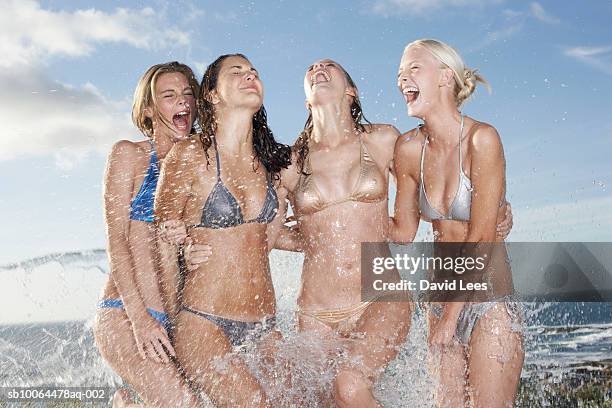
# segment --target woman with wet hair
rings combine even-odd
[[[398,138],[395,149],[394,164],[398,186],[391,235],[394,241],[407,242],[415,237],[420,217],[432,223],[436,243],[467,243],[478,251],[483,248],[488,260],[484,279],[494,287],[493,301],[469,302],[459,301],[429,304],[430,349],[434,371],[438,380],[436,400],[438,407],[508,407],[514,404],[524,357],[518,305],[505,295],[512,292],[511,274],[502,237],[496,235],[496,220],[500,211],[506,205],[505,160],[500,136],[493,126],[464,115],[459,108],[473,92],[478,82],[487,84],[477,71],[466,67],[461,57],[452,47],[435,40],[418,40],[406,46],[399,68],[398,85],[405,99],[409,115],[423,120],[424,124]]]
[[[222,55],[208,66],[202,81],[198,101],[199,122],[201,126],[199,137],[177,143],[169,154],[161,174],[155,205],[155,213],[162,228],[169,222],[183,222],[188,236],[186,248],[208,243],[213,249],[208,260],[199,264],[192,258],[188,260],[189,271],[184,283],[181,304],[174,333],[176,356],[190,383],[206,393],[218,407],[268,407],[270,403],[259,381],[234,351],[253,343],[271,350],[282,335],[275,329],[276,306],[268,259],[269,248],[284,220],[285,196],[276,190],[281,170],[290,164],[290,148],[276,142],[268,125],[263,100],[263,85],[258,72],[243,54]]]
[[[110,267],[109,277],[98,306],[94,328],[95,340],[101,355],[111,366],[140,396],[148,406],[168,407],[173,406],[196,407],[199,402],[170,359],[175,353],[169,339],[170,322],[168,304],[175,303],[170,285],[160,285],[158,250],[153,222],[153,203],[160,164],[176,141],[189,139],[195,115],[195,95],[199,87],[191,69],[178,61],[152,66],[141,78],[135,91],[132,114],[133,122],[148,139],[138,142],[121,140],[114,145],[108,159],[104,182],[104,211],[107,235],[107,249]],[[118,390],[113,399],[114,407],[129,404],[127,390]]]
[[[304,86],[309,114],[305,127],[294,146],[294,164],[282,173],[281,182],[288,191],[298,228],[283,230],[275,244],[278,249],[303,250],[305,257],[302,275],[302,285],[298,300],[298,329],[343,344],[345,356],[335,374],[333,398],[340,407],[357,406],[364,407],[379,406],[372,394],[372,385],[382,369],[397,353],[409,330],[412,305],[408,302],[387,302],[373,297],[362,301],[360,265],[360,242],[386,242],[388,233],[387,190],[389,170],[395,141],[399,133],[394,127],[386,125],[373,125],[364,120],[356,86],[346,71],[336,62],[326,59],[315,62],[307,71],[304,78]]]
[[[389,239],[388,186],[395,144],[400,133],[393,126],[371,124],[364,118],[356,85],[343,67],[330,59],[319,60],[309,68],[304,79],[308,119],[293,148],[294,165],[282,172],[282,184],[288,191],[297,224],[295,228],[283,228],[275,246],[280,249],[303,251],[305,256],[300,294],[298,300],[298,330],[337,340],[344,345],[344,355],[336,372],[332,396],[339,407],[369,407],[380,406],[372,394],[372,386],[386,365],[395,357],[409,330],[412,312],[410,299],[383,298],[362,288],[361,257],[389,256],[387,246],[369,247],[367,255],[361,252],[363,242],[385,242]],[[399,279],[398,271],[390,271],[385,278],[395,282]]]

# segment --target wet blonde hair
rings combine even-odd
[[[157,108],[156,93],[156,85],[158,77],[165,73],[172,73],[177,72],[183,74],[187,80],[191,88],[195,98],[199,91],[199,85],[191,68],[184,64],[174,61],[155,65],[149,68],[141,78],[135,90],[133,99],[132,110],[132,120],[135,126],[144,134],[148,137],[152,137],[153,133],[153,122],[151,118],[146,116],[145,108],[150,107],[153,111],[153,116],[157,115],[164,124],[169,127],[170,125],[167,120],[160,115]],[[191,108],[195,111],[195,106]]]
[[[446,43],[433,39],[421,39],[412,42],[406,46],[404,52],[409,48],[415,46],[422,47],[428,51],[444,66],[450,68],[453,72],[455,83],[454,90],[455,102],[459,108],[473,93],[476,87],[477,82],[481,82],[490,92],[491,88],[487,81],[481,75],[477,73],[477,69],[468,68],[457,51]]]

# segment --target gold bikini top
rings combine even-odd
[[[347,197],[342,199],[330,201],[325,199],[318,188],[313,177],[309,155],[306,159],[304,170],[305,174],[301,174],[298,183],[294,197],[295,197],[296,212],[299,214],[312,214],[334,205],[350,201],[355,201],[369,203],[379,202],[387,199],[387,182],[385,177],[369,154],[360,136],[360,168],[359,175],[351,194]]]

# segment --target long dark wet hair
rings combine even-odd
[[[298,172],[307,175],[304,171],[305,162],[309,153],[309,141],[314,127],[313,122],[312,112],[309,108],[309,114],[302,131],[295,142],[292,148],[297,153],[297,166]],[[358,90],[353,80],[346,70],[341,65],[336,63],[336,64],[343,72],[348,83],[356,92],[350,107],[352,117],[355,130],[361,132],[369,133],[370,131],[371,122],[365,118],[363,112],[358,94]],[[367,127],[364,125],[366,124],[370,125]]]
[[[252,137],[256,159],[260,161],[275,180],[280,180],[280,171],[291,164],[291,148],[275,140],[272,131],[268,125],[265,107],[262,105],[254,115],[252,121],[253,132]],[[203,144],[208,163],[210,158],[208,152],[217,129],[217,123],[214,112],[214,106],[209,95],[217,88],[218,77],[223,61],[230,57],[239,57],[249,60],[246,56],[239,53],[222,55],[209,65],[203,76],[200,86],[200,91],[197,103],[199,121],[201,128],[200,139]]]

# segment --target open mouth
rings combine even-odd
[[[330,82],[331,78],[328,72],[324,70],[319,70],[314,72],[311,76],[311,87],[313,87],[318,84],[323,83]]]
[[[189,130],[191,126],[189,122],[190,111],[189,109],[185,109],[185,110],[179,112],[173,115],[172,120],[173,123],[176,128],[183,131],[188,130]]]
[[[404,95],[405,100],[407,104],[410,104],[415,101],[418,97],[420,93],[420,91],[415,87],[410,86],[402,90],[402,94]]]

